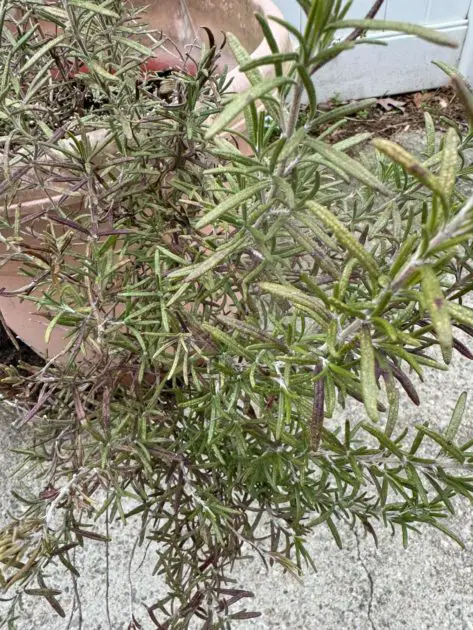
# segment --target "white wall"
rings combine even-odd
[[[466,19],[471,0],[385,0],[385,4],[378,14],[379,19],[404,20],[425,24],[439,24]],[[273,0],[277,6],[281,9],[289,21],[298,24],[300,19],[300,8],[296,0]],[[355,0],[349,15],[356,18],[364,17],[373,4],[373,0]]]
[[[274,3],[280,8],[284,15],[287,20],[298,26],[299,26],[300,22],[301,12],[300,7],[296,0],[273,0]]]
[[[453,66],[460,66],[463,73],[473,80],[473,10],[471,10],[472,28],[468,31],[468,11],[473,4],[473,0],[387,0],[377,17],[384,19],[399,20],[434,26],[452,38],[459,46],[455,49],[439,47],[409,36],[382,33],[381,37],[387,39],[388,47],[362,45],[345,53],[323,68],[315,80],[319,100],[325,100],[336,94],[345,99],[353,99],[431,89],[447,83],[449,79],[432,64],[432,60],[441,60]],[[274,0],[289,21],[299,26],[302,19],[302,12],[296,0]],[[355,0],[350,15],[357,18],[365,16],[374,0]]]

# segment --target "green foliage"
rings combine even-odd
[[[150,617],[158,628],[187,628],[197,617],[205,628],[229,628],[230,622],[258,615],[233,606],[252,593],[227,587],[233,562],[249,550],[296,573],[312,563],[303,543],[316,526],[327,527],[342,546],[341,522],[375,531],[378,522],[401,534],[403,542],[422,525],[431,525],[461,543],[445,524],[458,494],[472,499],[473,442],[458,442],[467,396],[461,396],[445,432],[426,423],[411,427],[397,426],[402,389],[416,405],[420,403],[414,380],[448,364],[454,351],[473,358],[456,331],[473,335],[473,311],[462,302],[471,291],[473,199],[464,192],[472,177],[467,151],[473,149],[473,131],[451,123],[437,151],[435,137],[424,162],[390,141],[376,140],[371,168],[351,151],[368,139],[365,134],[332,146],[329,131],[319,130],[371,105],[370,100],[320,113],[317,104],[317,72],[327,61],[364,40],[357,39],[367,28],[390,28],[449,46],[444,37],[427,29],[396,23],[344,21],[346,6],[341,1],[300,0],[308,19],[303,34],[286,25],[301,44],[296,53],[282,54],[271,35],[271,21],[257,17],[273,54],[255,63],[233,35],[229,42],[251,85],[245,94],[233,96],[226,77],[217,73],[218,51],[212,39],[202,52],[196,75],[175,71],[163,91],[163,76],[142,77],[139,67],[159,44],[119,0],[99,4],[82,0],[41,5],[32,0],[7,0],[1,4],[0,112],[4,209],[0,225],[6,260],[18,260],[25,274],[25,294],[49,320],[48,336],[60,325],[68,330],[67,350],[39,369],[7,370],[6,383],[31,397],[32,405],[22,424],[30,421],[33,437],[22,455],[44,485],[41,494],[19,497],[24,505],[0,533],[1,582],[13,596],[9,628],[24,597],[43,597],[62,615],[61,595],[46,579],[58,561],[76,578],[73,550],[88,544],[108,544],[95,525],[102,514],[107,520],[141,518],[140,544],[149,543],[156,554],[156,572],[165,579],[169,593],[149,605]],[[36,187],[51,201],[38,216],[7,212],[12,203]],[[471,120],[472,94],[458,75],[454,80]],[[352,399],[361,421],[340,422],[339,412]],[[352,25],[356,35],[334,45],[334,29]],[[232,135],[231,123],[244,117],[247,132]],[[59,28],[55,37],[46,36],[40,19]],[[276,78],[264,78],[262,67],[273,66]],[[299,117],[305,90],[311,106]],[[237,148],[243,138],[250,153]],[[443,361],[430,351],[439,346]]]

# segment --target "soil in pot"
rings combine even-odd
[[[0,364],[12,366],[16,367],[23,363],[36,366],[40,366],[44,364],[44,360],[27,345],[19,339],[16,339],[16,346],[13,342],[11,338],[3,326],[0,324]]]

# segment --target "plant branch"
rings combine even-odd
[[[52,522],[56,511],[62,501],[64,501],[76,484],[82,479],[87,476],[93,476],[99,472],[95,468],[91,470],[86,468],[74,474],[70,480],[63,486],[56,497],[48,507],[45,515],[44,522],[47,529],[52,529]]]
[[[358,27],[351,32],[343,41],[343,43],[349,43],[357,40],[363,33],[365,29]],[[383,4],[385,0],[376,0],[376,1],[372,8],[368,12],[365,17],[365,19],[372,19],[376,16]],[[316,66],[311,69],[311,76],[317,72],[323,67],[333,59],[328,58],[323,61],[319,62]]]
[[[473,194],[468,200],[459,213],[445,226],[443,230],[436,235],[430,243],[426,252],[421,255],[420,247],[411,260],[404,268],[399,275],[387,289],[394,293],[397,292],[412,276],[425,261],[434,250],[439,247],[452,238],[456,237],[461,232],[466,220],[473,209]]]
[[[422,254],[420,250],[421,245],[410,261],[405,266],[389,286],[384,289],[378,299],[378,304],[382,303],[387,293],[395,294],[406,284],[417,270],[423,265],[434,250],[459,234],[473,208],[473,194],[468,200],[462,209],[443,230],[436,235],[431,242],[426,252]],[[337,338],[340,344],[350,340],[358,331],[361,327],[364,320],[357,318],[347,326],[344,330],[340,332]]]
[[[384,0],[376,0],[373,6],[368,12],[365,17],[365,19],[371,19],[375,18],[384,3]],[[364,32],[364,28],[358,27],[351,32],[345,39],[344,42],[349,42],[354,41],[360,37]]]

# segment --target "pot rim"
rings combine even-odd
[[[49,188],[45,185],[44,189],[50,191],[42,196],[37,196],[41,189],[37,187],[16,192],[8,205],[9,211],[14,212],[19,210],[21,215],[29,214],[34,210],[46,210],[53,207],[55,202],[63,197],[57,185]],[[227,76],[231,83],[231,92],[240,93],[249,88],[250,83],[245,74],[237,66],[230,71]],[[271,21],[270,27],[277,42],[282,51],[289,51],[293,48],[288,32],[284,27],[275,21]],[[279,8],[274,4],[273,0],[251,0],[255,12],[259,12],[266,16],[272,15],[283,20],[283,15]],[[87,133],[88,140],[93,145],[97,146],[105,140],[110,131],[106,127],[96,129]],[[271,49],[263,35],[262,41],[251,54],[251,58],[258,58],[271,54]],[[241,115],[233,121],[231,128],[240,132],[244,130],[245,124],[245,119]],[[65,206],[72,206],[80,203],[84,195],[76,193],[70,197]],[[110,142],[103,147],[100,153],[104,155],[115,153],[114,143]],[[75,145],[73,138],[66,138],[59,143],[74,151]],[[267,74],[272,73],[270,66],[266,70]],[[8,195],[1,195],[0,202],[4,199]],[[54,151],[52,151],[50,159],[54,159]],[[62,156],[58,151],[58,157]]]

